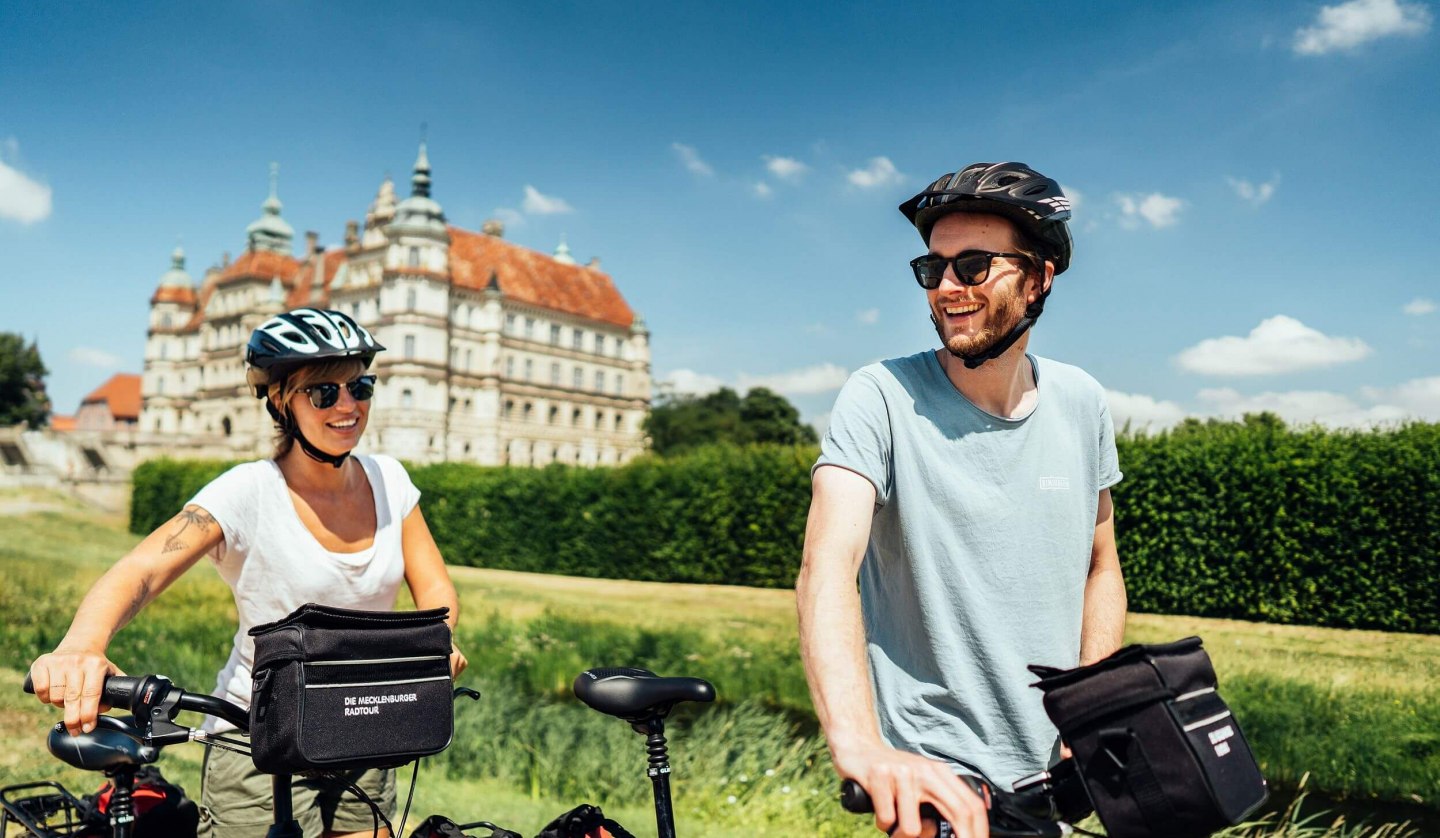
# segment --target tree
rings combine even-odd
[[[36,343],[32,342],[27,346],[21,335],[0,331],[0,427],[8,427],[24,422],[32,429],[43,427],[50,413],[50,404],[45,391],[44,377],[49,373],[43,364]]]
[[[706,444],[726,442],[735,444],[756,443],[795,444],[815,443],[817,439],[814,429],[800,421],[798,410],[783,397],[765,388],[753,388],[742,398],[731,388],[723,388],[703,396],[684,395],[661,397],[645,421],[644,429],[651,439],[652,450],[661,455],[674,454]]]

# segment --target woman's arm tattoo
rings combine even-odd
[[[193,525],[203,534],[208,534],[210,526],[217,524],[214,518],[202,508],[193,504],[187,506],[173,519],[180,522],[179,528],[172,534],[167,537],[162,552],[167,553],[185,549],[189,546],[182,538],[185,531]]]

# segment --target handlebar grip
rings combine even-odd
[[[133,704],[137,690],[141,682],[146,679],[142,677],[113,675],[107,677],[102,687],[101,702],[108,706],[133,711]]]
[[[850,812],[857,814],[873,813],[873,804],[867,791],[856,781],[852,779],[844,779],[841,785],[840,801],[843,808]],[[919,810],[922,818],[937,821],[942,820],[939,813],[931,803],[922,803]]]
[[[22,690],[28,694],[35,694],[35,691],[31,675],[27,670],[24,680]]]

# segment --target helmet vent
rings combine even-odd
[[[1032,196],[1045,194],[1048,190],[1047,184],[1040,183],[1031,186],[1022,193],[1027,196]]]
[[[1004,187],[1005,186],[1009,186],[1020,181],[1021,179],[1018,175],[1010,174],[1000,176],[996,181],[996,185]]]

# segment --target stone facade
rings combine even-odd
[[[490,221],[480,233],[449,226],[430,192],[430,166],[422,144],[409,197],[397,202],[391,181],[384,180],[363,225],[348,223],[344,245],[325,250],[310,233],[302,256],[292,256],[293,232],[283,219],[274,181],[261,218],[247,228],[247,247],[240,257],[210,270],[197,286],[185,272],[183,253],[177,250],[151,301],[138,442],[148,455],[250,457],[268,454],[275,429],[261,403],[244,385],[244,348],[252,329],[277,312],[303,306],[339,309],[351,315],[387,347],[371,367],[380,380],[361,450],[386,453],[411,462],[463,461],[487,465],[618,464],[644,451],[643,420],[648,410],[651,387],[648,332],[598,264],[576,265],[564,243],[550,256],[504,241],[502,226]]]

